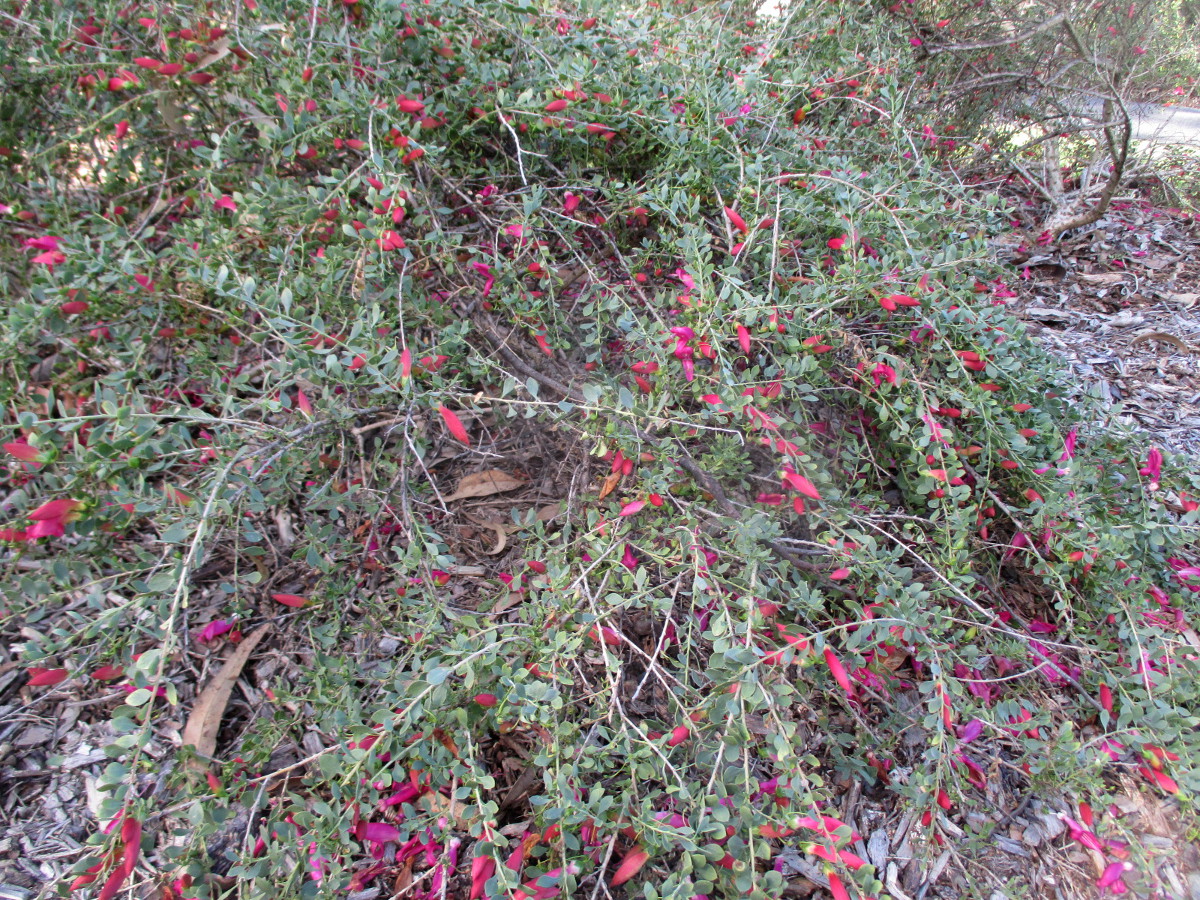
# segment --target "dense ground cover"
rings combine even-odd
[[[751,7],[665,4],[632,13],[493,2],[297,4],[265,0],[223,9],[154,6],[30,7],[4,18],[3,245],[4,565],[7,701],[18,716],[63,717],[103,738],[86,839],[64,881],[108,897],[133,885],[177,897],[327,895],[348,890],[421,897],[876,895],[905,885],[986,897],[1001,879],[987,859],[994,835],[1034,798],[1067,817],[1058,846],[1083,850],[1079,889],[1162,891],[1156,848],[1130,831],[1121,796],[1163,797],[1187,836],[1200,786],[1194,540],[1200,478],[1089,414],[1005,307],[1013,292],[986,245],[1012,218],[997,200],[979,200],[942,173],[947,148],[910,115],[911,42],[868,6],[814,3],[756,22]],[[852,820],[863,796],[891,822],[881,852]],[[20,780],[8,803],[35,803],[38,782]],[[1029,872],[1004,890],[1040,891]]]

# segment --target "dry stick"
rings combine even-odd
[[[1023,42],[1065,21],[1067,17],[1065,13],[1058,13],[1041,24],[1022,34],[997,40],[964,44],[952,44],[940,46],[927,47],[926,52],[932,56],[948,52],[958,52],[999,47]]]

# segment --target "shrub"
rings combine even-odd
[[[44,113],[15,126],[2,191],[20,241],[8,247],[4,337],[9,477],[9,626],[39,627],[21,650],[37,681],[85,689],[87,674],[120,677],[129,695],[113,708],[101,824],[77,873],[117,890],[142,848],[171,895],[213,897],[233,881],[250,894],[317,896],[384,882],[418,896],[591,895],[599,881],[648,897],[778,896],[785,884],[781,840],[811,852],[832,888],[881,889],[834,806],[849,779],[890,791],[933,843],[960,831],[950,817],[1013,784],[1103,800],[1107,774],[1142,768],[1157,790],[1196,792],[1195,654],[1186,646],[1194,573],[1180,555],[1196,524],[1195,490],[1176,463],[1096,424],[1004,306],[1011,293],[987,259],[985,239],[1005,211],[973,201],[939,175],[939,160],[909,142],[903,71],[889,42],[860,53],[870,8],[827,4],[778,20],[749,21],[735,6],[654,6],[629,18],[444,0],[414,10],[380,1],[313,9],[264,0],[222,18],[108,10],[12,25],[13,79],[47,86],[14,100]],[[274,645],[274,663],[245,675],[260,700],[217,740],[186,661],[238,640]],[[495,468],[531,490],[473,539],[454,484]],[[163,743],[188,713],[183,749],[165,769]]]

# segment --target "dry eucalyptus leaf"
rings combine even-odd
[[[504,597],[499,600],[488,612],[493,615],[499,614],[519,604],[524,598],[524,592],[520,591],[511,591]]]
[[[1132,346],[1149,341],[1155,341],[1169,344],[1184,352],[1189,352],[1191,349],[1188,344],[1176,336],[1166,332],[1155,331],[1138,334],[1130,343]]]
[[[542,522],[548,522],[558,517],[562,512],[562,508],[560,503],[553,503],[542,506],[538,510],[536,516],[536,520]]]
[[[622,472],[616,472],[610,474],[605,478],[599,493],[598,499],[603,499],[611,493],[620,483],[622,476]]]
[[[271,623],[265,623],[245,637],[215,676],[203,690],[197,699],[182,734],[182,744],[193,746],[200,757],[209,758],[215,751],[220,724],[234,685],[255,647],[271,629]]]
[[[498,469],[490,469],[464,476],[453,493],[444,498],[447,503],[457,500],[489,496],[513,490],[522,486],[527,482]]]

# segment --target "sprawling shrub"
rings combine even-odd
[[[8,221],[3,398],[11,490],[6,499],[7,612],[37,684],[85,690],[91,677],[118,679],[129,693],[103,708],[113,730],[99,827],[77,872],[115,891],[133,870],[139,850],[172,894],[322,895],[379,884],[417,896],[595,896],[599,887],[642,897],[779,897],[798,859],[833,891],[881,889],[835,804],[855,781],[912,812],[918,841],[943,842],[992,827],[961,812],[1030,790],[1103,801],[1119,772],[1143,773],[1150,788],[1189,796],[1198,790],[1193,583],[1182,551],[1199,514],[1174,463],[1097,424],[1005,308],[1011,292],[987,258],[985,236],[1007,218],[945,183],[936,151],[913,140],[898,50],[869,8],[821,3],[756,22],[739,6],[661,4],[637,11],[555,10],[492,2],[299,4],[262,0],[222,12],[117,6],[6,19],[12,106],[0,194]],[[269,663],[243,670],[250,702],[225,715],[192,666],[239,644]],[[494,497],[491,521],[465,500]]]

